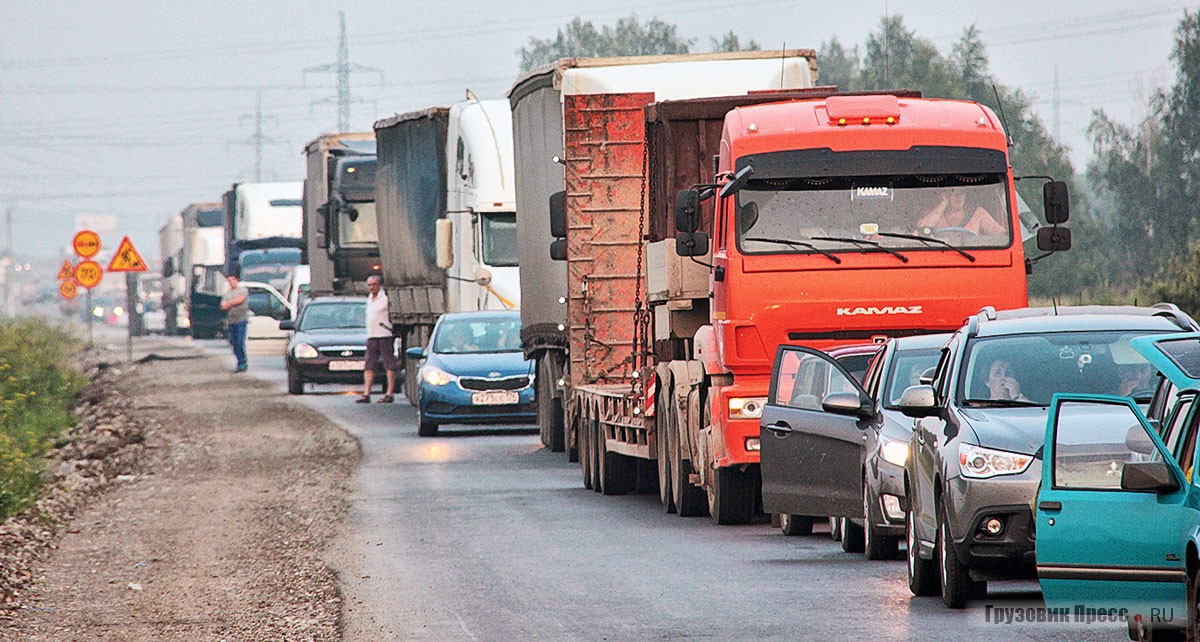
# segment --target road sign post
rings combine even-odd
[[[128,236],[124,236],[109,264],[108,272],[126,272],[126,298],[127,352],[128,361],[133,362],[132,352],[134,316],[138,301],[135,293],[136,277],[133,273],[147,271],[147,265],[131,242]]]

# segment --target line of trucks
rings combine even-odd
[[[325,134],[306,146],[308,174],[302,186],[303,217],[294,238],[311,273],[308,295],[359,293],[367,276],[381,274],[398,351],[424,345],[439,314],[460,310],[520,308],[523,350],[534,365],[541,442],[580,463],[583,485],[608,495],[658,490],[664,509],[684,516],[708,514],[719,524],[745,523],[760,511],[759,424],[776,348],[789,342],[823,348],[954,329],[982,307],[1017,308],[1027,305],[1026,275],[1044,255],[1070,247],[1069,230],[1052,223],[1035,231],[1039,256],[1025,257],[1037,223],[1020,207],[1002,121],[977,103],[927,98],[913,91],[846,93],[817,85],[816,57],[811,49],[766,52],[562,60],[518,78],[505,100],[469,100],[379,120],[371,132]],[[239,239],[288,236],[278,229],[249,233],[258,210],[237,219],[236,205],[252,184],[240,184],[223,206],[191,204],[162,233],[183,237],[180,251],[164,242],[163,257],[179,257],[172,272],[193,277],[170,282],[178,328],[185,327],[190,296],[209,287],[207,266],[227,264]],[[997,200],[981,205],[1004,232],[981,234],[962,223],[920,228],[918,222],[948,191],[990,185]],[[226,246],[200,251],[205,224],[220,219]],[[417,367],[404,363],[404,392],[415,402]],[[1063,198],[1062,183],[1051,183],[1047,198]]]

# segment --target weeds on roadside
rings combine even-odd
[[[73,336],[41,319],[17,319],[0,322],[0,520],[27,508],[41,485],[45,464],[44,457],[59,435],[72,426],[71,412],[74,399],[84,382],[82,375],[72,366],[71,360],[81,346]]]

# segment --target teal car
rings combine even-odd
[[[1161,375],[1150,418],[1135,398],[1105,395],[1058,394],[1051,401],[1043,456],[1042,477],[1035,508],[1037,573],[1047,608],[1080,620],[1093,616],[1127,623],[1131,639],[1197,639],[1200,602],[1200,482],[1192,473],[1197,464],[1197,439],[1200,427],[1200,333],[1140,337],[1129,342]]]

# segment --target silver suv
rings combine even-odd
[[[1132,382],[1130,373],[1150,374],[1144,359],[1128,345],[1135,336],[1195,330],[1195,322],[1173,305],[1161,304],[1148,308],[1125,306],[1092,306],[1024,309],[1002,312],[986,309],[974,316],[945,344],[931,385],[912,386],[903,393],[899,406],[902,413],[916,418],[905,475],[905,493],[908,499],[906,530],[909,588],[916,595],[941,594],[947,607],[962,608],[969,600],[984,597],[987,580],[1035,576],[1034,535],[1031,508],[1037,494],[1048,407],[1055,392],[1131,395],[1149,382]]]

